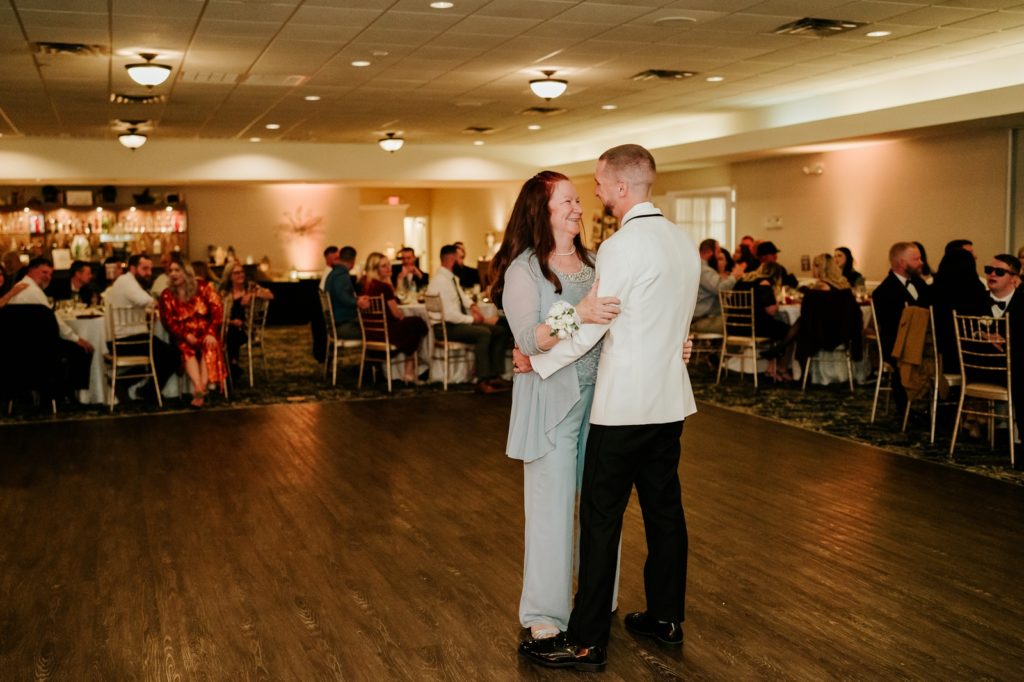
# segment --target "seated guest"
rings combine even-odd
[[[744,263],[746,267],[746,272],[753,272],[761,264],[756,254],[756,242],[754,238],[748,234],[741,238],[739,244],[733,257],[734,263]]]
[[[756,254],[759,264],[771,263],[777,265],[779,269],[781,280],[781,286],[795,288],[799,285],[796,277],[788,272],[785,267],[778,263],[778,254],[781,251],[770,241],[765,241],[758,244],[756,248]]]
[[[1021,269],[1019,260],[1013,254],[997,254],[984,269],[989,297],[987,305],[980,314],[999,318],[1009,314],[1010,363],[1013,368],[1011,392],[1016,423],[1018,431],[1024,424],[1024,416],[1020,414],[1024,407],[1024,371],[1019,370],[1024,366],[1024,308],[1024,296],[1016,297],[1015,292],[1021,282]],[[1024,468],[1024,458],[1017,458],[1015,468]]]
[[[729,274],[723,276],[717,271],[723,252],[715,239],[706,239],[700,243],[699,250],[701,261],[701,273],[693,319],[690,329],[695,332],[722,332],[722,319],[719,292],[730,290],[734,287],[739,277],[744,273],[746,266],[742,263],[735,266]]]
[[[823,350],[831,351],[844,344],[850,352],[851,360],[861,360],[863,348],[863,317],[850,284],[831,254],[820,254],[812,260],[812,274],[815,278],[814,284],[806,288],[801,303],[801,314],[797,324],[797,358],[802,366],[805,360]]]
[[[229,319],[226,335],[224,341],[228,352],[229,366],[233,381],[238,381],[241,375],[239,360],[241,346],[246,344],[248,338],[246,329],[248,309],[253,297],[273,301],[273,293],[268,289],[258,286],[255,281],[249,278],[243,265],[237,262],[230,262],[225,267],[219,292],[223,299]]]
[[[190,404],[196,408],[203,407],[209,384],[220,384],[226,377],[219,336],[223,312],[221,300],[210,283],[197,277],[189,264],[178,256],[172,259],[167,271],[169,285],[162,293],[159,300],[161,320],[178,348],[185,371],[193,386],[193,398]]]
[[[214,274],[205,261],[192,261],[192,270],[196,277],[205,281],[213,285],[215,288],[219,285],[220,281]]]
[[[398,348],[398,352],[405,355],[404,381],[411,384],[417,381],[417,351],[428,330],[428,325],[422,318],[411,315],[407,317],[398,305],[395,291],[390,282],[392,268],[389,259],[383,254],[376,252],[370,254],[365,264],[361,286],[361,294],[368,297],[383,296],[385,301],[389,342]],[[381,341],[384,339],[373,339],[367,339]]]
[[[71,265],[69,271],[69,279],[61,282],[55,282],[48,292],[54,300],[66,300],[73,299],[87,305],[92,305],[94,296],[98,293],[92,284],[94,274],[91,265],[85,261],[75,260]]]
[[[898,362],[892,355],[903,309],[907,306],[929,307],[930,303],[930,288],[920,276],[922,264],[920,251],[914,242],[897,242],[889,250],[890,272],[872,293],[872,297],[876,319],[876,328],[886,360],[896,367]],[[901,382],[899,372],[893,372],[892,394],[900,413],[906,406],[906,393]]]
[[[354,340],[363,338],[357,315],[357,306],[365,309],[369,300],[365,297],[357,297],[354,284],[350,273],[355,264],[356,250],[350,246],[346,246],[340,249],[337,260],[325,282],[325,289],[329,295],[338,338]]]
[[[922,243],[914,240],[913,244],[917,247],[921,257],[921,266],[919,270],[919,275],[928,285],[932,285],[934,272],[928,261],[926,251]]]
[[[849,290],[851,286],[832,256],[828,254],[820,254],[812,260],[812,275],[816,280],[809,288],[816,290]]]
[[[954,250],[964,250],[970,252],[976,259],[976,255],[974,255],[973,242],[967,239],[954,239],[947,243],[944,248],[944,256]]]
[[[321,290],[325,290],[326,281],[338,259],[339,247],[331,245],[326,248],[323,253],[325,264],[325,270],[321,278],[319,287]],[[224,280],[228,279],[225,275]]]
[[[768,261],[761,264],[754,272],[745,274],[733,289],[738,291],[749,290],[753,292],[754,302],[754,318],[756,335],[770,338],[773,342],[771,348],[762,353],[770,361],[767,373],[769,377],[777,381],[793,381],[789,368],[792,363],[796,330],[777,316],[778,306],[776,291],[781,288],[785,269],[777,263]]]
[[[135,254],[128,259],[128,272],[116,279],[103,295],[103,299],[108,307],[134,308],[156,308],[156,301],[147,290],[152,280],[152,261],[146,254]],[[179,355],[175,347],[154,335],[153,340],[153,357],[158,381],[162,387],[179,366]],[[136,329],[128,328],[120,330],[118,338],[124,341],[139,341],[141,354],[146,350],[141,344],[148,343],[149,337],[148,330],[143,324]],[[147,382],[144,381],[140,384],[129,388],[129,396],[135,398],[139,388]]]
[[[413,249],[409,247],[403,247],[398,253],[400,262],[392,266],[390,277],[392,283],[396,291],[401,294],[426,290],[429,282],[429,276],[421,271],[418,265],[418,260]]]
[[[854,265],[854,259],[851,251],[848,247],[842,246],[836,249],[833,255],[836,265],[841,269],[843,276],[852,288],[859,288],[865,286],[865,279],[862,274],[855,270]]]
[[[62,319],[55,312],[61,343],[61,360],[66,363],[68,370],[65,374],[64,387],[67,391],[87,389],[89,385],[89,374],[94,348],[87,340],[83,339]],[[50,284],[53,272],[52,261],[43,257],[36,257],[28,263],[25,277],[19,282],[27,285],[8,301],[8,305],[41,305],[49,308],[49,302],[44,291]]]
[[[15,296],[30,285],[24,282],[12,283],[10,278],[6,274],[4,268],[0,265],[0,308],[2,308]]]
[[[492,393],[509,388],[507,383],[500,378],[504,368],[506,352],[510,344],[511,333],[507,326],[500,321],[497,315],[485,318],[477,307],[462,290],[458,279],[452,270],[457,264],[457,247],[453,244],[443,246],[440,251],[440,266],[428,286],[428,294],[440,294],[443,305],[447,335],[450,340],[474,345],[478,383],[477,390],[483,393]]]
[[[151,289],[152,294],[156,297],[159,297],[169,284],[169,278],[167,272],[173,255],[180,256],[179,252],[165,251],[160,255],[160,260],[161,274],[154,279]]]
[[[462,242],[459,241],[454,243],[457,250],[457,257],[453,272],[458,276],[460,286],[465,289],[472,289],[473,287],[481,284],[479,273],[477,269],[465,265],[466,251]]]
[[[989,294],[979,278],[973,253],[961,248],[954,248],[946,251],[940,263],[931,288],[931,299],[935,323],[936,344],[942,360],[942,368],[945,373],[959,373],[959,360],[953,321],[953,312],[963,315],[989,315]]]

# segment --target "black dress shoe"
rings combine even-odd
[[[581,647],[570,641],[563,634],[550,638],[524,641],[520,643],[519,654],[536,664],[546,667],[555,668],[569,668],[585,672],[603,672],[606,666],[607,656],[603,646]]]
[[[633,612],[625,616],[624,623],[627,630],[636,634],[651,637],[666,645],[681,645],[683,641],[683,633],[681,625],[675,622],[658,620],[652,617],[646,612]]]

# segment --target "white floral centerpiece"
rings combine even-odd
[[[548,312],[544,323],[549,326],[551,336],[556,336],[560,339],[570,338],[580,329],[581,321],[576,309],[568,303],[562,300],[554,302]]]

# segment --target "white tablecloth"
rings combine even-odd
[[[414,304],[403,304],[399,306],[405,315],[411,315],[419,317],[428,324],[428,332],[421,343],[418,352],[418,373],[425,367],[429,367],[429,381],[434,382],[442,382],[444,375],[444,359],[432,359],[435,341],[425,304],[416,303]],[[449,363],[449,383],[465,383],[471,381],[474,375],[475,365],[475,354],[470,348],[467,352],[468,359]],[[404,367],[405,356],[401,353],[392,360],[392,368],[393,376],[401,377]]]
[[[106,383],[104,375],[103,354],[106,350],[107,334],[105,317],[89,311],[81,311],[77,313],[58,312],[59,316],[83,339],[89,342],[94,349],[90,366],[88,389],[78,391],[78,398],[81,403],[106,403]]]

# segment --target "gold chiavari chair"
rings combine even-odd
[[[1015,418],[1012,394],[1011,340],[1008,312],[1000,318],[980,316],[960,316],[954,311],[953,315],[961,372],[961,391],[949,454],[953,457],[960,425],[964,414],[986,417],[988,424],[990,447],[994,448],[995,431],[994,424],[996,419],[1006,419],[1008,423],[1010,460],[1011,466],[1015,465]],[[987,403],[987,409],[965,407],[966,398],[979,399]],[[1006,415],[1001,413],[995,408],[996,403],[1006,403]]]
[[[430,326],[430,332],[433,336],[433,348],[432,359],[443,360],[443,389],[447,390],[449,379],[450,363],[455,362],[469,364],[472,346],[468,344],[449,340],[447,334],[447,329],[444,322],[444,311],[443,302],[439,294],[426,294],[424,301],[428,314]]]
[[[870,343],[873,339],[878,355],[878,366],[870,419],[870,423],[874,423],[876,415],[880,394],[884,392],[886,394],[885,411],[888,412],[890,398],[892,391],[892,383],[894,368],[888,359],[888,354],[884,352],[878,327],[878,320],[873,300],[870,301],[872,318],[871,323],[865,331],[865,339]],[[888,382],[883,387],[884,379],[888,378]]]
[[[363,341],[359,339],[342,339],[338,337],[333,314],[329,293],[321,289],[318,291],[321,309],[324,320],[326,339],[326,344],[324,366],[324,375],[326,379],[329,367],[331,371],[331,382],[332,386],[336,385],[337,369],[340,355],[343,367],[346,360],[351,360],[353,365],[362,355]]]
[[[106,372],[110,378],[108,397],[109,410],[113,412],[116,399],[115,390],[117,381],[127,379],[138,379],[151,378],[155,387],[158,404],[162,408],[162,397],[153,357],[153,337],[156,313],[149,308],[108,306],[106,310],[107,333],[111,350],[102,354]],[[137,338],[139,329],[145,329],[143,340]],[[137,337],[130,340],[125,339],[130,336]]]
[[[758,375],[757,368],[760,346],[770,344],[770,338],[757,335],[756,330],[754,304],[754,292],[750,290],[738,291],[733,290],[719,292],[723,321],[723,338],[720,355],[716,384],[720,382],[723,369],[726,369],[726,358],[737,357],[742,361],[749,357],[752,364],[755,391],[758,387]]]
[[[384,296],[369,296],[369,305],[367,309],[357,308],[363,339],[363,348],[357,387],[361,389],[365,366],[368,361],[383,363],[388,392],[392,392],[392,354],[398,352],[397,348],[390,343],[388,332]],[[371,353],[376,357],[368,357]]]

